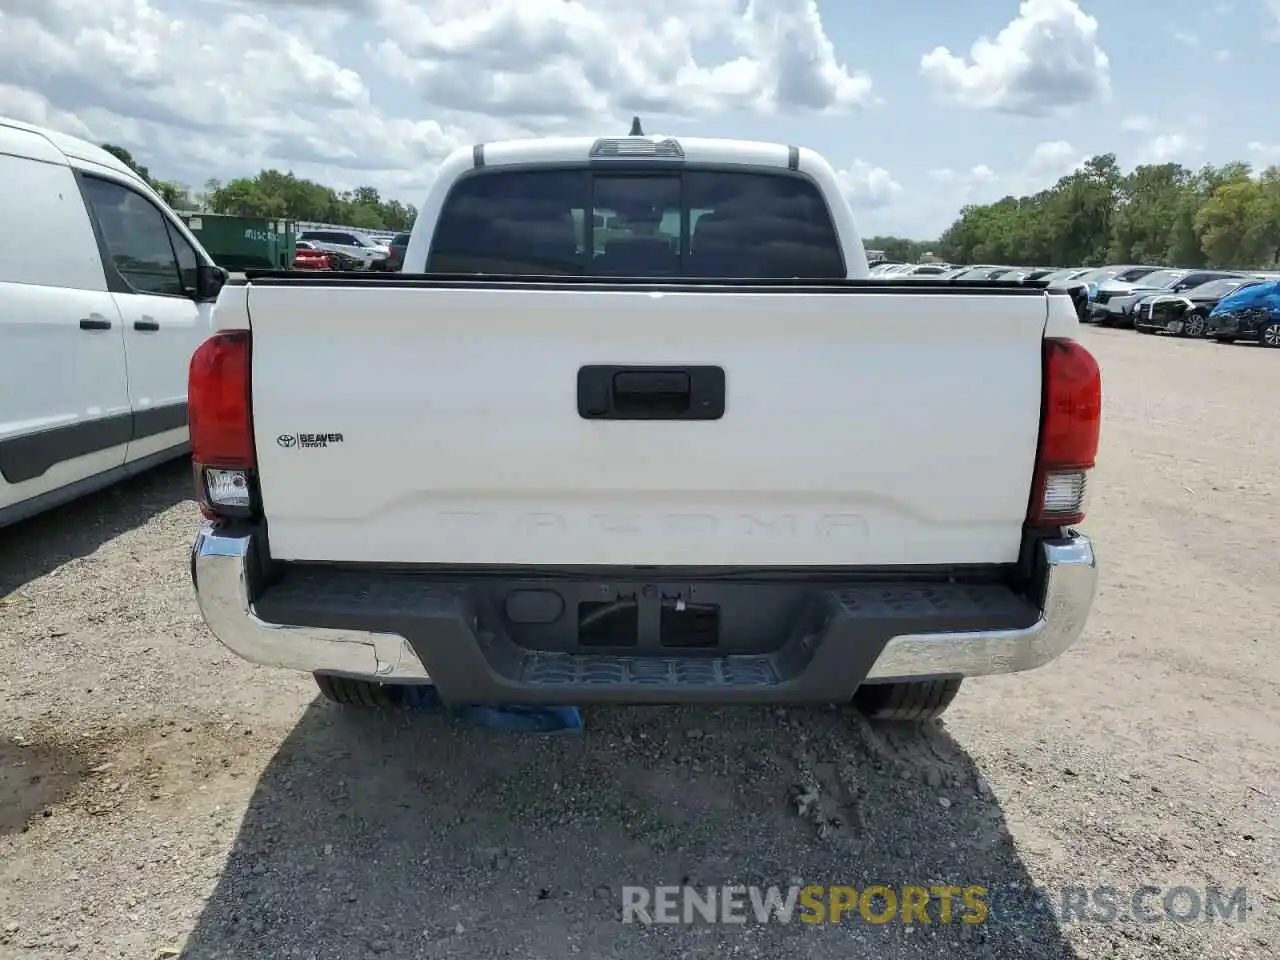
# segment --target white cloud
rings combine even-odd
[[[29,123],[81,137],[92,138],[92,131],[75,115],[52,107],[43,97],[31,90],[7,84],[0,83],[0,115],[24,120]]]
[[[1143,115],[1125,117],[1120,124],[1123,130],[1134,135],[1131,148],[1117,151],[1121,165],[1127,167],[1147,164],[1180,163],[1186,166],[1196,166],[1206,148],[1208,139],[1213,133],[1213,118],[1202,113],[1181,111],[1173,118]]]
[[[837,171],[837,180],[854,210],[874,210],[889,207],[902,197],[904,189],[885,168],[878,167],[856,158],[849,167]]]
[[[1180,45],[1189,49],[1194,49],[1198,47],[1200,43],[1200,38],[1193,34],[1179,30],[1175,30],[1172,34],[1173,39]]]
[[[1082,169],[1091,158],[1092,154],[1079,150],[1066,141],[1052,141],[1039,144],[1033,150],[1026,170],[1027,192],[1034,192],[1045,188],[1055,183],[1060,179]]]
[[[839,59],[812,0],[656,0],[644,5],[608,0],[202,0],[0,0],[0,113],[128,148],[157,174],[197,185],[210,175],[226,178],[275,165],[341,188],[367,183],[416,202],[442,156],[459,144],[507,136],[613,127],[632,115],[694,119],[736,109],[763,113],[837,113],[875,102],[870,77]]]
[[[972,184],[992,183],[999,179],[993,170],[985,164],[979,164],[962,173],[949,168],[940,168],[929,170],[926,177],[941,184],[967,183]]]
[[[217,4],[217,11],[189,17],[147,0],[7,0],[0,14],[0,83],[6,84],[6,114],[129,148],[158,175],[200,182],[205,176],[251,173],[267,165],[289,166],[307,175],[324,176],[336,187],[372,182],[418,186],[431,178],[423,172],[468,135],[457,124],[387,115],[377,109],[363,77],[318,48],[287,14],[274,19],[235,2]]]
[[[1170,132],[1159,134],[1144,142],[1137,152],[1136,164],[1159,164],[1173,162],[1184,162],[1203,150],[1204,146],[1202,141],[1185,132]]]
[[[1061,178],[1082,167],[1090,156],[1068,142],[1060,140],[1040,143],[1002,170],[978,163],[966,170],[939,167],[928,171],[925,180],[918,188],[908,183],[896,203],[875,212],[878,219],[892,217],[894,223],[903,223],[906,235],[919,238],[936,237],[954,221],[961,207],[968,204],[992,203],[1006,196],[1023,196],[1036,193],[1053,185]]]
[[[1268,165],[1280,163],[1280,144],[1268,144],[1257,141],[1252,141],[1247,144],[1248,151],[1254,155],[1254,162],[1261,165]]]
[[[480,3],[442,0],[426,10],[411,0],[374,0],[378,22],[389,36],[376,47],[379,60],[401,81],[413,85],[439,106],[466,112],[492,113],[542,127],[585,120],[604,120],[633,113],[689,117],[726,109],[842,111],[872,102],[870,77],[839,62],[813,0],[749,0],[741,12],[737,0],[694,0],[685,6],[666,0],[638,5],[615,0],[490,0]],[[727,37],[734,42],[735,55],[719,63],[702,63],[693,55],[696,42]]]
[[[1030,158],[1029,165],[1032,169],[1050,171],[1059,169],[1074,158],[1076,154],[1075,149],[1069,142],[1062,140],[1039,143],[1033,150]]]
[[[945,100],[967,107],[1036,116],[1110,95],[1109,60],[1098,42],[1098,21],[1082,11],[1074,0],[1024,0],[1017,17],[1001,30],[994,41],[981,37],[972,46],[968,57],[958,56],[942,45],[921,57],[920,70]]]
[[[894,235],[922,239],[935,238],[953,222],[961,206],[968,203],[984,203],[993,201],[1009,192],[998,173],[985,164],[977,164],[967,170],[959,171],[949,168],[928,170],[923,183],[904,185],[896,184],[880,193],[881,201],[873,204],[850,197],[859,214],[859,227],[865,235]],[[872,168],[866,167],[863,174],[869,174]],[[840,171],[843,180],[847,172]]]

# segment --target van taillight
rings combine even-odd
[[[238,330],[215,333],[195,350],[189,366],[188,402],[191,445],[200,507],[206,518],[251,516],[256,508],[256,465],[250,405],[251,333]]]
[[[1101,378],[1099,366],[1087,349],[1074,340],[1050,338],[1043,342],[1043,383],[1041,427],[1027,524],[1034,526],[1063,526],[1081,523],[1086,513],[1088,477],[1095,463],[1099,441],[1101,416]]]

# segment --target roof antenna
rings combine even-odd
[[[634,116],[633,118],[629,136],[636,137],[640,137],[645,136],[642,129],[640,119],[638,116]]]

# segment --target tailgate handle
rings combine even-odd
[[[690,392],[690,379],[688,373],[682,372],[620,372],[614,376],[614,393],[618,398],[673,397],[687,397]]]
[[[720,366],[672,366],[654,367],[599,365],[587,365],[578,370],[578,413],[584,419],[611,420],[714,420],[723,417],[725,410],[725,372]]]

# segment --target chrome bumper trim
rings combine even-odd
[[[388,682],[430,683],[430,676],[408,642],[398,635],[355,630],[303,627],[266,622],[258,617],[250,599],[249,580],[251,537],[226,535],[211,524],[201,529],[192,550],[192,574],[201,613],[216,638],[239,657],[254,663],[307,672],[327,672]],[[953,675],[976,676],[1018,672],[1038,667],[1058,657],[1080,637],[1096,593],[1097,569],[1092,543],[1083,535],[1044,542],[1041,547],[1045,575],[1040,619],[1025,629],[898,635],[889,641],[867,678],[868,682]]]
[[[1044,542],[1041,547],[1046,572],[1040,620],[1026,629],[904,635],[892,638],[872,668],[867,680],[885,680],[944,675],[975,676],[1020,672],[1038,667],[1058,657],[1080,637],[1096,594],[1097,566],[1091,541],[1083,535]]]
[[[193,547],[192,572],[200,611],[214,636],[236,655],[253,663],[308,672],[325,672],[389,682],[430,682],[425,669],[407,641],[400,636],[362,631],[303,627],[265,622],[256,615],[249,597],[249,554],[252,538],[222,535],[210,524],[201,529]]]

